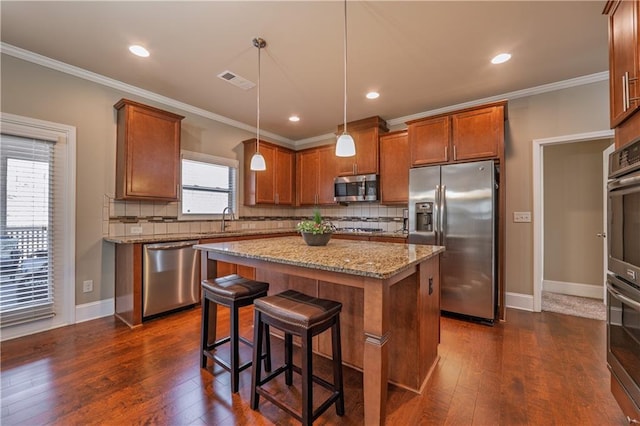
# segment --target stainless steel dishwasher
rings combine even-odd
[[[199,242],[195,241],[184,241],[167,243],[145,244],[143,251],[143,281],[142,286],[143,318],[148,317],[199,303],[200,299],[200,257],[198,252],[191,247]]]

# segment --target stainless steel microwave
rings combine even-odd
[[[636,285],[640,285],[640,139],[638,141],[611,154],[609,167],[608,198],[608,264],[609,270],[618,276]]]
[[[359,175],[339,177],[335,178],[334,183],[334,200],[337,202],[350,202],[373,201],[378,201],[378,175],[374,174],[368,174],[366,175]]]

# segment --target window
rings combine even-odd
[[[181,163],[182,177],[180,216],[183,219],[210,219],[215,215],[221,214],[228,207],[235,212],[237,193],[237,171],[238,165],[237,161],[191,152],[183,151]]]
[[[0,323],[3,339],[44,330],[73,322],[74,300],[75,203],[74,188],[75,128],[2,113],[2,132],[0,139]]]

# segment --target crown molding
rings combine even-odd
[[[401,125],[408,121],[414,120],[458,110],[504,100],[511,100],[545,93],[564,89],[593,83],[608,80],[609,78],[609,71],[602,72],[561,81],[520,90],[472,101],[423,112],[388,120],[386,120],[388,126],[392,126]]]
[[[34,53],[0,41],[0,52],[30,62],[128,93],[166,105],[243,130],[255,133],[257,128],[185,103],[121,82],[117,80]],[[424,118],[430,116],[449,112],[503,100],[511,100],[593,83],[608,80],[609,71],[602,72],[534,87],[436,109],[397,118],[386,120],[388,126],[404,125],[408,121]],[[275,141],[297,147],[328,140],[336,136],[334,132],[295,141],[273,133],[261,130],[261,134]]]
[[[243,130],[256,133],[257,128],[249,125],[208,111],[144,89],[74,66],[53,59],[0,41],[0,53],[2,53],[58,71],[108,87],[131,94],[172,107]],[[295,145],[294,141],[273,133],[261,130],[260,134],[276,141],[291,145]]]

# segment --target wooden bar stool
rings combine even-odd
[[[240,365],[239,352],[239,342],[252,346],[252,342],[239,335],[238,313],[241,307],[253,304],[255,299],[266,296],[269,287],[269,283],[247,279],[236,274],[213,279],[203,280],[201,284],[202,290],[202,315],[200,352],[201,356],[201,368],[207,368],[207,358],[211,358],[216,363],[231,373],[231,385],[233,393],[237,393],[239,386],[239,373],[252,365],[252,360]],[[216,340],[217,305],[227,306],[230,311],[230,336]],[[268,328],[265,328],[266,336],[264,340],[264,351],[259,356],[260,360],[264,359],[265,371],[271,371],[270,343]],[[215,354],[217,347],[230,341],[230,363]]]
[[[278,294],[257,299],[254,304],[254,340],[251,408],[257,410],[260,396],[262,396],[306,425],[311,425],[315,419],[334,403],[339,416],[344,415],[344,398],[339,316],[342,307],[341,303],[324,299],[315,298],[293,290],[288,290]],[[261,347],[264,334],[263,329],[269,326],[282,330],[285,334],[285,363],[262,380],[259,360],[260,354],[256,348]],[[331,327],[332,338],[333,384],[313,375],[312,362],[312,338]],[[302,375],[302,411],[298,411],[278,399],[262,386],[284,372],[286,385],[292,386],[292,371]],[[313,381],[331,391],[331,395],[314,411],[313,406],[312,385]],[[301,337],[301,367],[295,366],[292,361],[292,335]]]

